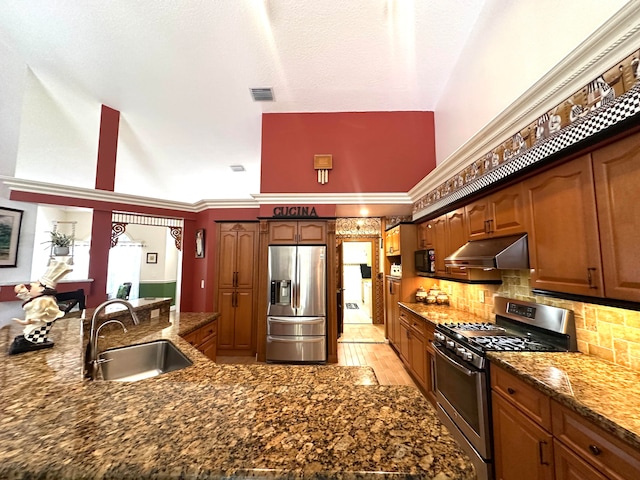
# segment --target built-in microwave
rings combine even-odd
[[[417,273],[435,274],[435,250],[433,249],[415,250],[415,267]]]

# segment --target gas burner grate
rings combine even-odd
[[[449,323],[444,323],[443,325],[455,331],[504,331],[504,328],[498,326],[492,323],[482,322],[484,323],[457,322],[456,323],[453,322]]]
[[[506,351],[555,351],[559,349],[551,345],[544,343],[519,337],[511,336],[482,336],[480,337],[476,337],[471,340],[471,343],[475,343],[485,350]]]

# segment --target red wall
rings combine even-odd
[[[306,113],[262,114],[262,148],[261,193],[298,193],[393,192],[406,192],[435,168],[434,112],[352,112],[346,113]],[[333,154],[333,168],[329,173],[329,182],[323,186],[317,182],[317,174],[313,167],[314,154]]]

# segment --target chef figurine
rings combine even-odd
[[[54,322],[65,314],[58,307],[55,297],[56,292],[55,288],[59,280],[72,270],[66,262],[54,261],[50,265],[44,275],[38,281],[27,284],[16,285],[14,289],[17,297],[25,302],[22,306],[25,313],[25,320],[14,318],[12,319],[25,326],[23,334],[15,338],[9,349],[9,354],[16,354],[40,349],[54,347],[54,342],[48,339],[47,336],[52,327]]]

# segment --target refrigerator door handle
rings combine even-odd
[[[301,307],[300,300],[300,294],[301,288],[300,284],[301,278],[301,263],[299,255],[296,260],[296,272],[297,282],[296,295],[296,308],[300,308]]]
[[[269,315],[268,320],[269,323],[295,324],[299,324],[312,325],[326,322],[324,317],[320,317],[307,320],[304,320],[300,318],[292,317],[285,317],[281,318],[270,316]]]

